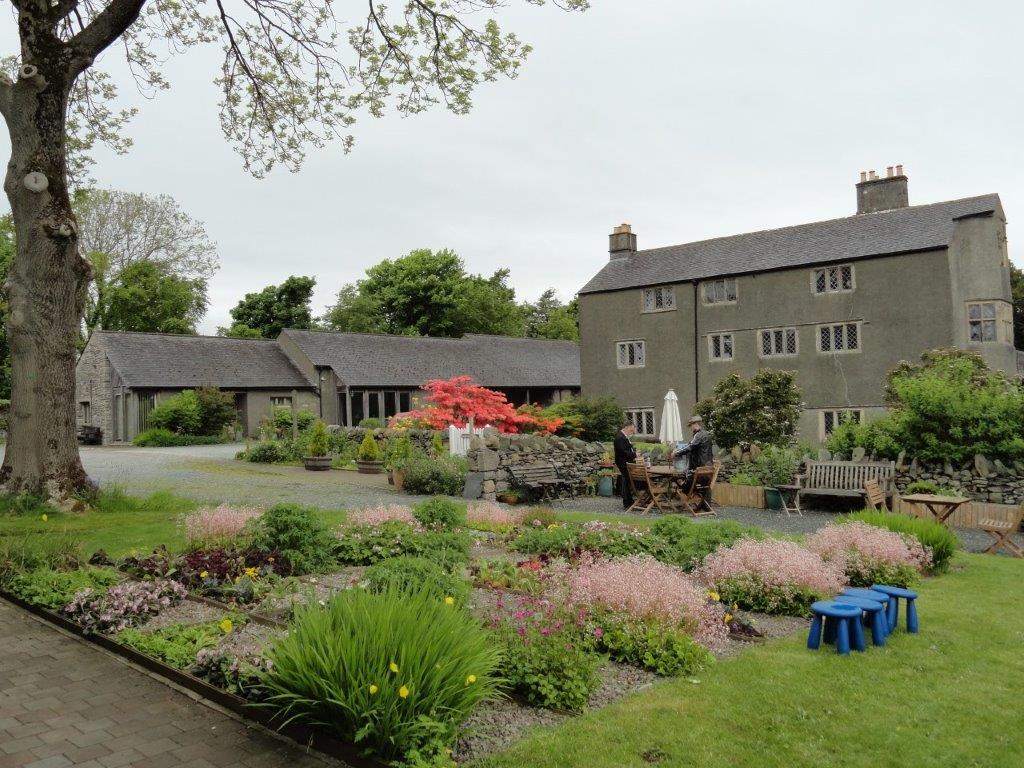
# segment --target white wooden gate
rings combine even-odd
[[[491,425],[486,425],[482,427],[475,427],[471,420],[466,426],[461,428],[451,424],[448,429],[448,439],[449,453],[454,456],[465,456],[468,450],[471,438],[483,434],[485,430],[492,429]]]

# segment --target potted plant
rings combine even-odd
[[[360,444],[357,455],[357,468],[359,473],[366,474],[378,474],[382,472],[383,466],[380,449],[372,431],[368,431]]]
[[[618,476],[618,472],[609,468],[598,470],[598,495],[604,497],[611,497],[614,492],[614,479]]]
[[[413,453],[413,445],[408,435],[403,434],[388,443],[388,448],[386,452],[385,465],[389,472],[389,482],[399,490],[403,489],[404,485],[405,469]]]
[[[331,466],[331,458],[329,454],[329,442],[325,424],[322,420],[317,420],[310,429],[307,441],[307,449],[303,458],[303,463],[306,470],[315,471],[329,470]]]
[[[601,467],[606,469],[614,467],[614,462],[613,457],[610,451],[605,451],[599,463]]]
[[[495,498],[500,502],[511,505],[515,505],[521,503],[526,500],[525,495],[521,489],[510,488],[498,494]]]

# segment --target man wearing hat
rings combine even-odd
[[[694,415],[689,419],[688,424],[692,430],[693,436],[689,443],[678,443],[673,454],[674,458],[679,459],[685,456],[689,460],[685,467],[691,474],[697,467],[713,466],[713,450],[712,446],[713,436],[703,428],[702,418],[698,415]]]

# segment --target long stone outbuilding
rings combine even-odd
[[[272,416],[275,408],[307,408],[330,424],[355,427],[365,418],[385,419],[416,407],[426,381],[468,374],[479,384],[504,392],[512,404],[534,403],[549,404],[579,394],[579,350],[575,342],[471,334],[458,339],[296,330],[285,330],[274,340],[148,333],[94,332],[78,361],[76,381],[78,424],[100,427],[104,444],[124,444],[149,427],[148,418],[153,408],[166,398],[185,390],[209,385],[233,394],[243,436],[256,436],[262,421]]]

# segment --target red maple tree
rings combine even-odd
[[[524,408],[517,411],[503,393],[489,389],[475,383],[470,375],[428,381],[422,388],[427,392],[425,407],[403,414],[402,421],[413,419],[431,429],[445,429],[449,426],[465,427],[471,419],[477,427],[490,425],[505,433],[533,432],[554,433],[565,421],[559,418],[545,418],[535,413],[527,412],[536,409]]]

